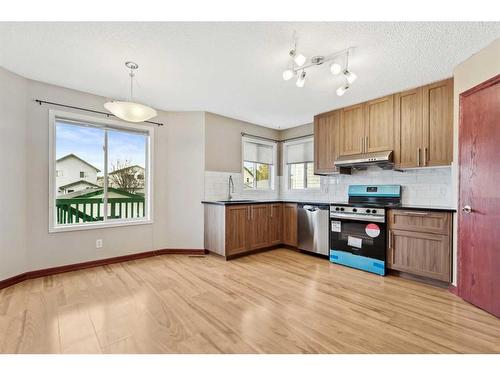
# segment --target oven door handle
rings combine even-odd
[[[333,213],[329,216],[332,218],[347,219],[358,221],[373,222],[377,222],[384,223],[386,219],[382,216],[363,215],[355,214],[347,214]]]

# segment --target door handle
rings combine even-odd
[[[467,214],[470,214],[472,211],[472,207],[468,205],[465,205],[462,209],[463,212]]]

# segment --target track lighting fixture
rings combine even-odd
[[[333,62],[330,66],[330,70],[333,75],[337,75],[341,73],[342,69],[342,66],[337,62]]]
[[[296,82],[297,87],[303,88],[302,87],[304,86],[305,82],[306,72],[304,71],[302,71],[298,78]]]
[[[295,74],[293,70],[292,69],[288,69],[283,72],[283,79],[286,81],[290,80]]]
[[[349,83],[346,80],[345,84],[337,89],[336,92],[338,96],[343,96],[345,93],[350,87]]]
[[[353,46],[326,56],[322,56],[320,55],[311,57],[309,60],[302,54],[297,52],[297,39],[294,31],[293,38],[293,47],[289,50],[290,61],[290,65],[282,74],[284,80],[287,81],[298,75],[296,86],[301,88],[305,85],[306,69],[321,65],[326,62],[331,62],[329,67],[332,74],[336,76],[341,74],[345,80],[345,84],[337,89],[337,93],[340,97],[349,89],[351,84],[356,80],[357,76],[349,68],[349,54],[354,48]],[[341,63],[343,55],[345,58],[345,64]]]

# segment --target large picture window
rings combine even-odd
[[[314,175],[313,150],[313,138],[307,138],[299,140],[284,143],[284,167],[289,190],[314,189],[320,189],[320,178],[318,175]]]
[[[276,143],[268,142],[248,137],[243,137],[242,143],[243,153],[243,180],[245,189],[264,190],[269,190],[274,188],[274,180],[276,153]]]
[[[120,122],[89,118],[85,116],[77,116],[51,113],[52,140],[51,151],[52,158],[51,179],[51,230],[80,229],[97,226],[143,223],[151,220],[150,204],[151,200],[150,179],[150,167],[151,163],[150,148],[153,131],[151,127],[124,124]]]

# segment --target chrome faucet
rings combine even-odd
[[[232,195],[230,194],[235,192],[234,187],[234,183],[232,177],[232,175],[230,175],[228,181],[228,200],[232,200]]]

